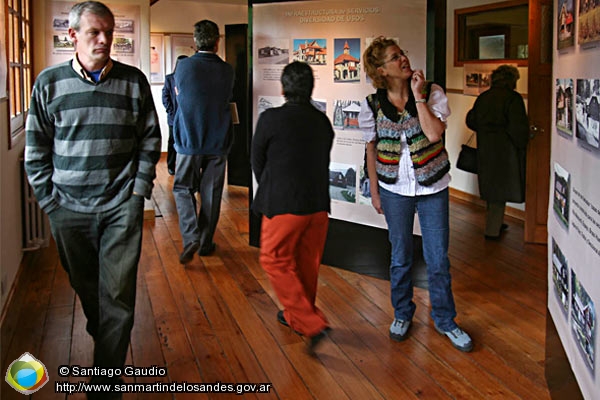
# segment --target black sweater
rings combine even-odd
[[[322,211],[330,212],[329,181],[329,169],[330,155],[334,134],[331,124],[326,115],[308,103],[295,103],[287,102],[283,106],[266,110],[260,116],[253,139],[251,159],[253,170],[259,185],[252,206],[255,212],[270,217],[282,214],[306,215]]]

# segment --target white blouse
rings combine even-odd
[[[445,174],[440,180],[429,186],[423,186],[418,183],[415,177],[414,169],[410,155],[409,148],[406,141],[406,136],[402,132],[401,139],[401,151],[399,165],[398,178],[395,183],[389,184],[379,181],[379,186],[391,192],[405,196],[414,196],[434,194],[447,188],[451,179],[450,173]],[[434,83],[431,87],[431,92],[427,104],[429,108],[435,116],[445,123],[451,112],[448,104],[448,100],[442,88],[438,85]],[[359,122],[359,126],[363,133],[363,138],[366,143],[374,141],[376,138],[375,119],[366,99],[361,104],[361,110],[358,118]]]

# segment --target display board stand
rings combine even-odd
[[[354,272],[371,276],[381,279],[389,280],[390,248],[387,230],[330,218],[327,239],[322,260],[322,264],[348,270]],[[414,235],[414,249],[412,274],[413,284],[417,287],[427,289],[426,265],[422,255],[422,244],[420,236]],[[250,246],[260,247],[260,218],[250,210]]]

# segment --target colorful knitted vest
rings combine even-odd
[[[389,102],[386,89],[378,89],[376,93],[369,95],[367,100],[375,118],[377,135],[376,140],[377,155],[376,168],[378,179],[385,183],[392,184],[396,182],[398,178],[399,163],[401,152],[401,135],[405,134],[417,182],[423,186],[429,186],[441,179],[450,169],[450,165],[447,153],[442,142],[431,143],[422,131],[419,121],[414,97],[411,90],[404,111],[399,113],[394,105]],[[431,83],[427,87],[427,99],[429,95]]]

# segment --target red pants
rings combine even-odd
[[[269,218],[262,216],[260,259],[261,265],[266,272],[278,298],[284,308],[284,317],[292,329],[307,336],[314,336],[328,326],[328,322],[323,314],[315,305],[319,269],[324,248],[328,226],[328,217],[327,212],[319,212],[314,214],[304,215],[283,214]]]

